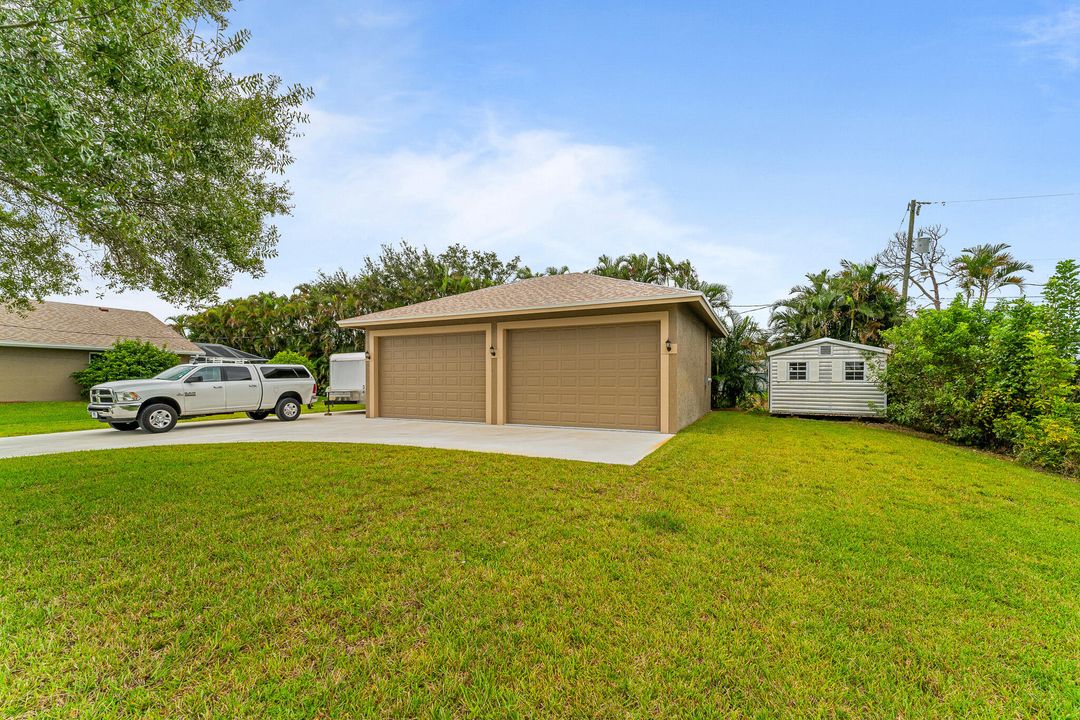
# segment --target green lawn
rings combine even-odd
[[[1077,717],[1080,708],[1080,484],[975,452],[864,425],[717,413],[686,430],[634,468],[403,447],[286,444],[159,447],[0,461],[0,716],[171,717],[733,717]]]
[[[107,428],[105,424],[90,418],[86,408],[87,402],[44,402],[4,403],[0,404],[0,437],[5,437],[91,429]],[[233,414],[209,416],[180,421],[233,419],[246,417],[242,412]],[[335,405],[333,411],[362,409],[364,405]],[[303,412],[325,412],[325,406],[321,400],[310,410],[304,406]]]

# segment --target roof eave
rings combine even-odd
[[[886,354],[891,354],[891,348],[873,346],[832,338],[825,337],[803,342],[781,348],[775,349],[766,353],[767,357],[778,355],[803,348],[826,343],[834,343],[843,346],[868,352],[878,352]]]

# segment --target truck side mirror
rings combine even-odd
[[[193,375],[185,380],[185,383],[192,383],[203,382],[204,380],[203,375]]]

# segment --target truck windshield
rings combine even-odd
[[[157,379],[173,381],[183,378],[194,366],[192,365],[177,365],[155,376],[154,379]]]

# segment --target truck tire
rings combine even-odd
[[[130,422],[121,422],[109,423],[112,428],[119,431],[132,431],[139,428],[139,423],[135,420]]]
[[[174,427],[178,419],[178,412],[170,405],[162,403],[156,403],[145,407],[139,412],[138,424],[144,431],[155,434],[167,432]]]
[[[274,413],[279,420],[286,421],[292,421],[298,419],[301,413],[301,405],[300,401],[292,397],[282,397],[277,403]]]
[[[262,410],[258,411],[248,411],[246,414],[250,419],[260,421],[258,420],[263,420],[271,414],[270,411],[265,411]]]

